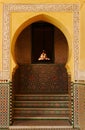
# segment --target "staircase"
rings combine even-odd
[[[17,124],[22,125],[20,124],[24,123],[24,125],[29,125],[30,120],[32,124],[35,125],[59,125],[60,122],[63,125],[71,125],[70,120],[70,112],[71,112],[69,95],[68,94],[62,95],[48,95],[50,94],[46,95],[46,94],[44,95],[15,95],[14,106],[14,124],[19,125]],[[64,122],[65,121],[67,122]]]

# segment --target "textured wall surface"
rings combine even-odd
[[[38,94],[38,93],[41,94],[43,93],[44,94],[50,93],[50,94],[54,93],[57,94],[61,93],[65,94],[63,93],[68,93],[68,76],[67,71],[64,65],[62,64],[58,65],[54,64],[36,64],[32,65],[22,65],[18,67],[13,75],[13,86],[15,90],[15,93],[22,93],[26,94],[27,93],[32,94],[30,93],[35,94],[35,93]]]

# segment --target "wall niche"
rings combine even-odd
[[[32,38],[31,36],[32,40],[32,63],[54,63],[54,26],[52,24],[45,22],[41,21],[37,21],[39,22],[36,22],[31,25],[32,33]],[[46,54],[48,58],[46,58],[42,57],[39,61],[39,58],[42,53],[46,53]]]
[[[44,64],[42,63],[49,64],[47,63],[54,64],[66,64],[68,57],[68,45],[67,40],[65,36],[62,31],[53,25],[47,22],[41,21],[37,21],[39,22],[35,22],[28,26],[21,32],[16,41],[14,49],[15,55],[15,59],[17,64],[41,64],[39,63]],[[38,60],[40,56],[43,51],[43,49],[47,56],[50,60]]]

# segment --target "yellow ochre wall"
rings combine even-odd
[[[19,12],[12,12],[10,16],[10,37],[11,41],[10,56],[11,57],[10,61],[10,77],[11,77],[14,66],[15,68],[15,63],[13,57],[13,50],[14,44],[16,40],[17,37],[22,30],[28,25],[30,25],[31,21],[32,23],[34,19],[32,19],[34,16],[36,21],[40,17],[43,17],[44,21],[45,20],[49,19],[48,20],[56,26],[57,26],[62,30],[66,37],[68,41],[69,51],[69,56],[67,65],[68,71],[69,72],[71,73],[72,79],[73,81],[74,79],[74,61],[72,45],[73,37],[73,16],[72,12],[52,12]],[[85,80],[85,0],[0,0],[0,73],[2,70],[2,60],[3,56],[2,51],[2,39],[3,29],[2,31],[3,23],[3,5],[7,3],[7,4],[11,3],[22,4],[55,4],[59,3],[66,4],[76,4],[76,3],[80,4],[80,34],[79,51],[79,65],[78,63],[80,78],[81,80]],[[82,91],[82,87],[79,87],[79,116],[81,130],[85,130],[85,111],[84,106],[85,94],[85,90],[84,86]],[[47,17],[47,19],[45,19],[42,14],[46,15]],[[35,17],[35,15],[40,16],[39,17]]]
[[[12,72],[14,67],[15,67],[15,62],[13,58],[13,50],[14,44],[16,40],[16,39],[19,34],[26,26],[31,24],[34,21],[38,21],[36,20],[42,17],[44,18],[42,20],[49,21],[55,25],[56,26],[60,28],[61,30],[65,35],[67,39],[69,48],[69,55],[68,62],[66,66],[68,68],[68,72],[70,72],[72,76],[72,80],[74,80],[74,68],[73,70],[74,65],[73,62],[74,62],[72,46],[73,34],[73,16],[72,12],[12,12],[10,18],[10,35],[11,43],[10,53],[11,57],[10,61],[10,76]],[[42,0],[23,0],[0,0],[0,14],[4,13],[3,12],[3,4],[9,3],[24,4],[55,4],[59,3],[68,4],[68,3],[70,4],[74,3],[73,4],[79,3],[80,5],[80,37],[79,54],[79,71],[84,71],[85,73],[85,50],[84,52],[85,44],[85,10],[85,4],[84,0]],[[2,31],[3,18],[1,14],[0,17],[0,71],[2,71],[2,56],[3,58],[2,49],[2,35],[3,29]],[[46,15],[48,17],[47,19],[42,15]],[[35,18],[35,20],[31,18],[33,18],[34,16]],[[40,16],[38,17],[35,16]]]

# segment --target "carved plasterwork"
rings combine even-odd
[[[73,14],[73,45],[74,55],[73,53],[74,57],[74,79],[77,80],[78,78],[78,70],[79,54],[79,4],[36,4],[38,5],[34,4],[28,4],[30,5],[26,4],[4,4],[3,15],[3,42],[2,49],[3,55],[2,53],[3,57],[2,62],[2,67],[3,73],[1,74],[0,75],[1,80],[3,78],[9,79],[10,73],[10,14],[13,12],[40,12],[38,11],[43,12],[41,11],[48,12],[72,12]]]

